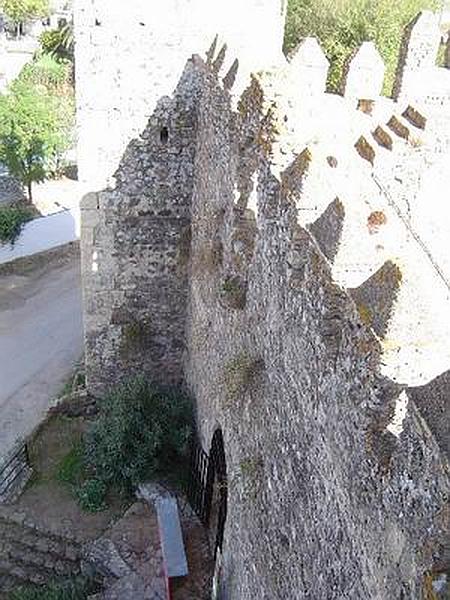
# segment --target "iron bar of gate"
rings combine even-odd
[[[211,473],[208,478],[208,484],[211,488],[208,497],[210,498],[208,510],[211,511],[211,503],[215,481],[217,482],[218,488],[219,500],[217,522],[217,526],[214,555],[214,559],[216,559],[218,550],[222,551],[225,525],[227,514],[227,499],[228,495],[227,484],[227,474],[226,461],[222,433],[219,428],[214,434],[212,441],[210,455]]]
[[[204,525],[207,525],[207,507],[206,496],[207,480],[209,468],[209,458],[207,454],[196,440],[192,440],[191,446],[190,473],[188,488],[188,499],[193,509]]]
[[[196,439],[192,440],[191,447],[190,472],[187,494],[190,503],[195,512],[205,526],[209,528],[214,494],[214,486],[218,485],[219,503],[218,508],[216,538],[215,539],[214,558],[216,558],[218,550],[222,551],[225,524],[227,513],[227,475],[226,462],[221,431],[217,430],[213,437],[210,455],[206,453]]]

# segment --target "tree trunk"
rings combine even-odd
[[[32,183],[30,180],[28,183],[27,181],[27,185],[28,199],[31,204],[33,202],[32,189]]]

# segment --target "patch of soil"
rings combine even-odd
[[[127,506],[122,498],[112,495],[108,496],[108,510],[96,513],[83,512],[77,503],[70,485],[57,480],[57,475],[61,461],[81,438],[89,422],[82,418],[69,418],[57,416],[49,419],[42,425],[29,446],[30,459],[35,473],[31,482],[21,497],[14,506],[16,512],[23,512],[34,523],[40,527],[62,534],[71,533],[81,542],[89,541],[101,535],[105,529],[121,515]]]

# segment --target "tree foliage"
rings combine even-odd
[[[59,28],[43,32],[40,37],[40,42],[43,52],[59,60],[65,60],[74,61],[74,42],[73,23],[70,22]]]
[[[74,111],[69,98],[59,92],[59,88],[52,88],[52,82],[33,83],[29,70],[25,75],[20,77],[13,84],[6,95],[0,97],[0,161],[6,165],[10,173],[15,176],[27,187],[29,199],[32,200],[32,183],[43,181],[56,172],[61,154],[70,147]]]
[[[49,0],[0,0],[0,9],[6,16],[9,19],[16,24],[27,21],[44,17],[48,15],[50,11]]]
[[[422,10],[427,9],[435,10],[440,8],[440,0],[369,0],[289,0],[285,44],[286,51],[293,49],[301,39],[307,36],[314,36],[318,38],[331,64],[329,76],[329,88],[333,91],[338,91],[345,62],[354,50],[360,46],[363,41],[374,41],[386,64],[385,92],[391,94],[404,27]]]
[[[0,208],[0,242],[4,243],[8,242],[13,243],[20,233],[23,225],[27,222],[32,219],[34,215],[31,209],[17,206],[5,206]]]
[[[136,484],[158,474],[165,475],[185,470],[188,445],[192,432],[193,417],[191,401],[182,395],[163,393],[154,388],[141,377],[122,385],[108,394],[100,403],[100,414],[88,437],[87,446],[87,455],[88,463],[93,469],[97,480],[129,492]]]
[[[53,93],[62,96],[70,96],[73,94],[71,77],[71,65],[68,61],[60,60],[56,60],[51,56],[47,54],[43,54],[31,62],[25,65],[20,74],[20,80],[34,86],[44,86],[49,93]]]

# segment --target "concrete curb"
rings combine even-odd
[[[63,266],[74,260],[80,260],[80,245],[79,241],[74,241],[55,248],[24,257],[18,258],[8,263],[0,264],[0,277],[6,275],[26,275],[34,273],[40,269],[46,269],[50,266],[54,268]]]

